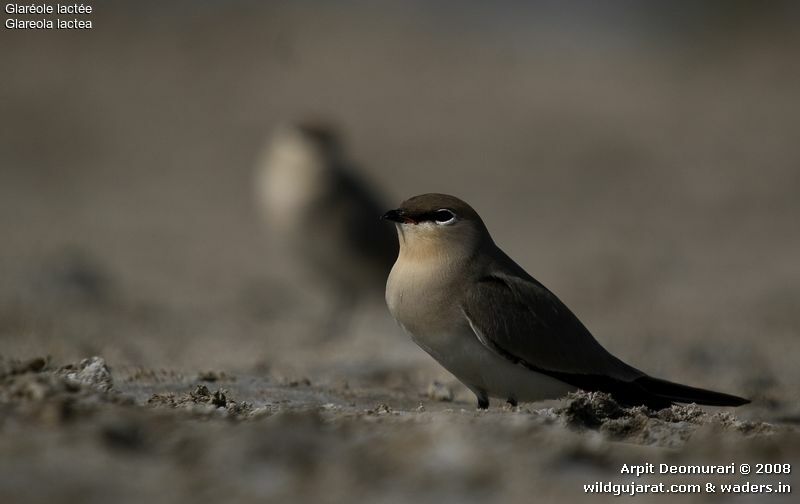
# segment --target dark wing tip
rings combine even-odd
[[[733,395],[680,384],[648,376],[643,376],[634,381],[635,383],[648,393],[655,395],[674,402],[685,403],[694,403],[712,406],[740,406],[752,402],[748,399]]]

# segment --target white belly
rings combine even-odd
[[[577,388],[543,374],[528,369],[519,364],[514,363],[485,347],[477,338],[468,326],[456,331],[435,337],[412,335],[412,339],[458,379],[476,393],[481,391],[492,397],[503,399],[514,399],[521,402],[531,402],[562,397],[567,393]]]

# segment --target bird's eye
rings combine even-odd
[[[437,224],[442,225],[447,225],[451,224],[455,222],[456,218],[455,214],[451,211],[447,209],[441,209],[433,212],[433,218]]]

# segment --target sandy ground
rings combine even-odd
[[[316,383],[306,378],[286,379],[263,373],[243,375],[209,372],[188,376],[174,371],[141,369],[112,370],[98,357],[64,366],[42,359],[3,362],[2,385],[2,497],[5,502],[189,502],[219,500],[230,502],[280,501],[335,502],[358,500],[381,502],[459,502],[555,500],[597,500],[598,496],[584,494],[583,485],[598,482],[628,483],[701,484],[704,492],[680,495],[693,502],[715,497],[707,492],[705,484],[795,484],[795,475],[660,475],[638,477],[619,473],[624,465],[735,465],[795,461],[800,439],[794,418],[770,422],[741,420],[727,411],[711,411],[694,406],[677,406],[657,412],[642,408],[622,409],[606,395],[578,393],[550,407],[526,405],[477,411],[471,403],[453,399],[446,385],[422,391],[408,384],[363,386],[346,383]],[[768,495],[769,502],[793,502],[791,495]]]
[[[796,484],[796,475],[655,475],[636,478],[620,473],[621,464],[722,464],[791,463],[800,471],[800,266],[800,142],[800,68],[795,8],[715,10],[712,4],[680,13],[659,2],[646,11],[621,6],[581,10],[510,2],[499,7],[431,8],[421,3],[325,6],[312,2],[258,4],[241,1],[224,7],[165,2],[103,3],[91,34],[0,31],[0,54],[8,69],[0,85],[0,502],[258,502],[271,501],[468,502],[597,501],[582,490],[589,482]],[[660,377],[751,397],[753,404],[733,410],[685,406],[663,411],[623,410],[601,394],[478,412],[469,393],[406,338],[376,298],[362,303],[340,335],[321,341],[329,299],[271,239],[252,204],[252,169],[266,135],[277,123],[311,115],[339,123],[354,157],[391,206],[410,195],[437,190],[462,196],[482,214],[497,243],[566,302],[607,348],[635,366]],[[790,502],[791,495],[742,494],[735,501]],[[680,498],[705,502],[724,498],[704,492]]]

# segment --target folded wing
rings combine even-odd
[[[472,287],[466,296],[462,310],[477,338],[489,349],[518,364],[587,391],[602,391],[610,393],[621,403],[631,405],[643,404],[653,408],[664,408],[675,402],[693,402],[712,405],[733,406],[750,402],[743,398],[678,384],[650,377],[615,357],[602,347],[579,320],[557,297],[504,255]]]

